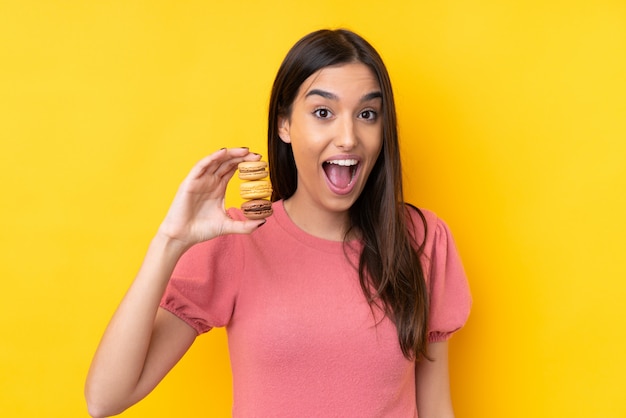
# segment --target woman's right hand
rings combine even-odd
[[[198,162],[181,184],[156,237],[152,240],[141,268],[106,329],[92,362],[85,387],[85,393],[90,413],[94,417],[108,416],[118,414],[148,394],[184,354],[196,337],[196,332],[176,316],[158,307],[173,270],[183,252],[194,244],[222,235],[232,233],[249,233],[262,224],[262,220],[237,221],[230,218],[224,210],[224,199],[227,185],[241,161],[257,161],[261,157],[245,148],[232,148],[217,151]]]
[[[258,154],[252,153],[246,148],[225,148],[217,151],[199,161],[191,170],[180,186],[165,218],[159,229],[158,234],[179,243],[186,249],[197,243],[209,240],[218,236],[233,233],[243,234],[250,233],[263,223],[263,220],[253,220],[239,221],[231,219],[225,211],[224,202],[226,188],[229,181],[237,169],[238,164],[243,161],[258,161],[262,157]]]

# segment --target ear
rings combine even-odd
[[[282,116],[278,118],[278,132],[279,136],[283,142],[288,144],[291,143],[290,132],[290,126],[289,119]]]

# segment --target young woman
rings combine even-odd
[[[268,135],[270,175],[273,185],[273,215],[266,220],[246,220],[238,209],[223,210],[225,188],[240,162],[261,159],[246,148],[222,149],[201,160],[182,183],[168,213],[150,245],[142,267],[107,328],[95,356],[87,379],[86,395],[91,415],[95,417],[117,414],[146,396],[186,352],[198,334],[223,325],[227,328],[234,389],[233,417],[453,417],[448,378],[447,340],[468,318],[471,300],[463,268],[447,226],[431,212],[410,206],[403,201],[400,159],[393,94],[386,68],[376,51],[360,36],[345,30],[321,30],[303,37],[289,52],[279,70],[271,94]]]

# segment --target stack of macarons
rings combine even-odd
[[[240,185],[240,196],[246,200],[241,206],[241,210],[246,217],[250,219],[264,219],[272,214],[272,208],[271,203],[268,199],[272,193],[271,183],[266,178],[268,175],[267,166],[267,162],[263,161],[250,161],[248,162],[242,162],[238,165],[239,177],[243,181]]]

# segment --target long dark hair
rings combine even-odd
[[[416,208],[410,209],[404,202],[402,184],[402,174],[394,99],[389,75],[381,58],[374,48],[360,36],[348,30],[329,30],[325,29],[308,34],[296,43],[288,53],[277,73],[270,98],[268,132],[268,155],[270,174],[273,188],[272,201],[289,198],[295,193],[297,186],[297,173],[291,145],[281,141],[278,132],[278,117],[290,117],[291,107],[303,82],[312,74],[324,67],[354,62],[360,62],[368,66],[376,76],[382,92],[383,144],[380,154],[361,194],[350,210],[350,231],[356,230],[361,234],[364,246],[360,256],[358,270],[362,290],[371,306],[378,306],[395,323],[402,352],[408,358],[427,357],[428,294],[420,260],[424,243],[417,243],[412,233],[415,229],[408,211],[416,210],[426,229],[426,223],[423,214]]]

